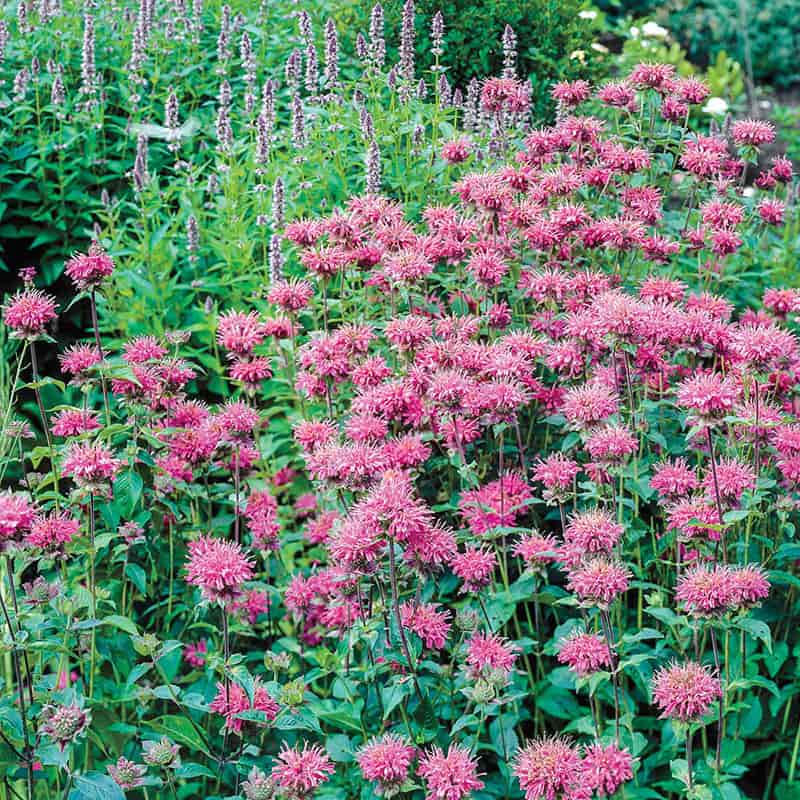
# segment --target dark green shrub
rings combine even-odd
[[[524,76],[529,75],[532,82],[536,117],[543,118],[549,116],[553,108],[547,90],[552,81],[591,77],[599,68],[593,57],[593,21],[578,15],[588,5],[581,0],[453,0],[416,0],[416,49],[419,69],[428,69],[433,63],[430,38],[430,22],[437,11],[441,11],[445,24],[444,54],[442,59],[451,84],[463,87],[473,78],[499,73],[503,66],[502,34],[506,25],[513,27],[518,39],[518,74]],[[399,32],[404,0],[387,0],[384,5],[387,32]],[[361,0],[364,19],[368,19],[373,0]],[[394,38],[388,45],[389,58],[397,58],[397,42]]]

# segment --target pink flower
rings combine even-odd
[[[124,464],[121,460],[114,457],[113,452],[99,442],[75,442],[69,446],[62,464],[62,470],[64,474],[69,476],[80,486],[97,486],[106,483],[114,477]]]
[[[444,160],[454,164],[464,162],[472,153],[473,149],[471,141],[465,137],[462,137],[457,139],[447,142],[442,146],[441,156]]]
[[[454,574],[463,581],[462,592],[477,592],[484,588],[490,583],[496,563],[496,557],[493,551],[483,548],[471,546],[462,553],[457,554],[451,561],[451,568]]]
[[[672,64],[656,63],[641,63],[635,66],[628,77],[629,81],[640,88],[649,88],[659,91],[663,89],[672,89],[675,73],[675,68]]]
[[[208,652],[208,645],[206,639],[201,639],[195,644],[189,644],[184,647],[183,654],[184,660],[191,666],[197,669],[204,668],[206,661],[206,656]]]
[[[74,409],[64,409],[57,414],[53,419],[51,429],[54,436],[65,437],[71,437],[102,428],[102,425],[97,418],[96,412],[90,410]]]
[[[620,594],[627,590],[631,573],[624,565],[598,556],[569,573],[568,589],[574,592],[582,602],[603,607],[607,607]]]
[[[750,608],[758,604],[768,596],[770,589],[770,583],[761,566],[753,564],[749,564],[743,567],[731,569],[731,605],[738,608]]]
[[[273,768],[271,774],[278,786],[290,793],[290,797],[299,799],[309,797],[317,788],[329,780],[329,776],[335,772],[335,767],[326,753],[320,746],[316,745],[309,746],[305,741],[301,751],[298,746],[291,748],[284,744],[276,759],[276,763]]]
[[[140,336],[126,343],[123,348],[123,356],[126,361],[131,364],[141,364],[151,361],[158,361],[164,358],[168,352],[166,348],[153,336]]]
[[[109,764],[106,768],[113,781],[124,791],[128,791],[143,785],[145,781],[144,779],[147,772],[147,766],[143,765],[137,764],[122,756],[113,764]]]
[[[76,536],[80,527],[79,521],[69,516],[68,512],[52,513],[48,515],[38,516],[31,525],[30,531],[25,540],[28,545],[50,552],[60,550]]]
[[[654,702],[661,711],[660,717],[673,719],[683,722],[697,721],[708,713],[714,701],[722,697],[722,689],[719,680],[713,676],[708,668],[692,661],[688,661],[683,664],[674,663],[659,670],[654,676],[652,681]]]
[[[495,634],[474,633],[467,644],[467,657],[466,662],[469,668],[468,673],[471,679],[475,680],[479,677],[489,678],[492,673],[498,672],[506,676],[513,668],[517,656],[520,651],[518,647],[502,637]]]
[[[735,504],[739,502],[745,490],[755,488],[756,478],[753,468],[749,465],[735,459],[719,458],[716,465],[716,488],[718,488],[721,500],[729,504]],[[702,485],[706,492],[706,496],[709,500],[714,498],[715,492],[714,472],[710,468],[704,477]]]
[[[382,795],[391,795],[393,789],[399,788],[408,778],[408,772],[417,750],[403,737],[392,733],[388,733],[379,738],[372,739],[357,752],[356,759],[365,780],[378,782]]]
[[[231,310],[220,315],[217,324],[217,341],[224,349],[241,356],[250,355],[255,347],[263,343],[268,334],[265,323],[261,320],[257,312],[251,311],[247,313]]]
[[[22,539],[23,535],[30,531],[36,517],[36,511],[27,495],[8,491],[0,493],[0,551],[7,541],[18,541]]]
[[[513,526],[519,515],[524,512],[523,503],[531,497],[530,489],[521,477],[514,473],[508,473],[478,489],[464,492],[459,503],[459,508],[471,530],[478,536],[500,526]]]
[[[63,371],[78,378],[85,378],[88,371],[94,366],[102,362],[100,354],[96,347],[91,345],[72,345],[59,356],[59,360]]]
[[[261,685],[259,678],[255,678],[252,689],[252,701],[243,687],[232,681],[227,686],[221,682],[217,682],[217,694],[209,706],[210,710],[225,717],[225,727],[237,733],[241,732],[245,720],[236,716],[249,711],[258,711],[263,713],[268,721],[273,721],[280,711],[280,707],[270,695],[265,687]]]
[[[267,298],[269,302],[278,306],[287,313],[296,313],[306,307],[313,296],[314,290],[310,283],[306,281],[291,280],[293,281],[278,281],[270,287]]]
[[[662,498],[673,500],[687,496],[700,484],[695,471],[688,466],[683,457],[671,461],[665,461],[655,466],[653,475],[650,480],[650,487],[657,491]]]
[[[680,158],[680,164],[688,171],[701,178],[708,178],[720,172],[728,154],[727,143],[723,140],[710,136],[698,135],[684,144],[684,150]]]
[[[93,242],[86,254],[78,253],[74,254],[65,265],[65,272],[79,290],[93,290],[100,286],[104,279],[110,276],[114,270],[114,261],[97,242]]]
[[[464,800],[470,796],[473,790],[478,790],[484,787],[483,781],[478,778],[477,762],[471,755],[468,749],[451,744],[446,754],[439,746],[434,746],[421,757],[417,771],[418,775],[426,780],[427,786],[426,800]]]
[[[601,797],[613,795],[621,785],[633,778],[633,758],[627,749],[621,749],[613,744],[606,746],[596,743],[585,748],[583,758],[583,772],[590,787]]]
[[[580,676],[585,676],[612,665],[611,657],[608,646],[604,639],[597,635],[579,632],[575,632],[558,644],[558,661],[566,665]]]
[[[617,395],[610,388],[598,383],[593,383],[569,389],[564,398],[561,409],[562,413],[571,427],[579,429],[591,427],[618,412],[619,408]]]
[[[692,568],[683,574],[677,586],[675,596],[676,601],[683,604],[688,610],[698,616],[715,616],[726,612],[734,598],[733,574],[731,569],[723,565],[707,566],[702,565]]]
[[[575,107],[586,101],[592,93],[588,81],[580,80],[570,82],[559,82],[553,85],[550,92],[553,99],[564,106]]]
[[[545,489],[544,499],[549,502],[564,502],[573,492],[575,479],[580,470],[579,464],[559,452],[555,452],[535,464],[532,475],[534,479],[543,483]]]
[[[400,608],[401,625],[414,632],[423,642],[426,648],[439,650],[445,647],[446,642],[451,626],[449,620],[451,615],[448,610],[438,612],[438,604],[419,604],[412,602],[406,602]]]
[[[610,553],[617,545],[623,534],[623,526],[617,523],[609,512],[598,508],[572,515],[564,532],[564,538],[566,543],[587,554],[600,553]]]
[[[784,222],[786,207],[784,203],[778,200],[772,199],[764,199],[759,203],[757,208],[760,217],[766,224],[779,225]]]
[[[13,296],[3,307],[3,319],[16,338],[25,339],[33,341],[44,336],[47,325],[58,316],[55,311],[55,299],[41,291],[36,289],[24,289]]]
[[[251,579],[253,574],[253,565],[239,545],[209,536],[205,536],[188,543],[189,559],[187,566],[187,581],[200,588],[204,597],[211,601],[218,600],[222,602],[233,599],[241,592],[243,583]]]
[[[518,112],[527,110],[530,104],[529,87],[513,78],[489,78],[484,83],[481,93],[481,107],[484,111],[493,112],[505,111]]]
[[[620,464],[626,457],[635,453],[638,449],[638,441],[625,426],[609,425],[598,429],[591,433],[586,442],[586,448],[592,459],[614,464]]]
[[[731,128],[731,135],[735,143],[740,146],[758,147],[764,144],[771,143],[775,138],[775,129],[773,124],[766,121],[750,119],[745,119],[734,122]]]
[[[523,559],[528,567],[539,568],[556,560],[559,546],[558,542],[554,537],[541,535],[535,532],[521,538],[514,548],[514,554]]]
[[[731,411],[739,397],[739,387],[730,377],[723,377],[714,372],[706,372],[697,374],[684,380],[677,388],[677,401],[678,405],[695,413],[701,420],[709,421],[721,418]]]
[[[589,800],[591,792],[584,790],[584,780],[582,760],[578,751],[569,739],[558,736],[553,736],[533,741],[519,751],[514,759],[513,772],[525,794],[525,800],[585,800]]]

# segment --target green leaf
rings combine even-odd
[[[115,781],[108,776],[97,772],[90,772],[85,775],[79,775],[74,778],[74,787],[69,794],[69,800],[125,800],[125,795]]]
[[[772,644],[770,628],[765,622],[750,617],[746,617],[737,621],[736,626],[763,642],[768,651],[772,653]]]
[[[100,620],[102,625],[111,625],[133,636],[137,636],[139,632],[134,622],[129,618],[119,615],[111,615]]]
[[[167,736],[176,742],[184,745],[194,750],[198,750],[210,756],[205,744],[195,728],[186,718],[172,715],[168,715],[148,724],[156,732]]]

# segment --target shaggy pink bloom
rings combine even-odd
[[[5,323],[12,331],[14,337],[33,341],[44,335],[47,325],[56,318],[55,299],[41,291],[36,289],[24,289],[13,296],[3,307],[3,319]]]
[[[553,536],[544,536],[535,532],[521,538],[515,547],[513,554],[523,559],[528,567],[538,569],[556,560],[559,546],[558,542]]]
[[[506,473],[496,480],[478,489],[464,492],[459,503],[459,508],[469,527],[476,535],[480,535],[500,526],[512,526],[516,523],[518,515],[524,513],[523,503],[532,497],[530,489],[522,478],[515,473]]]
[[[713,504],[709,505],[701,501],[690,499],[680,500],[668,508],[667,524],[669,528],[677,530],[683,538],[688,539],[701,536],[705,536],[714,541],[720,538],[719,530],[708,526],[720,524],[719,514]]]
[[[579,429],[591,427],[618,412],[619,406],[617,395],[609,388],[599,383],[591,383],[569,389],[564,398],[561,409],[562,413],[571,427]]]
[[[638,441],[627,428],[617,425],[610,425],[605,427],[599,428],[592,432],[586,442],[586,448],[592,459],[613,464],[621,463],[627,457],[638,451]]]
[[[65,272],[79,290],[95,289],[102,283],[105,278],[110,276],[114,270],[114,261],[102,248],[98,243],[94,242],[86,254],[75,253],[65,265]]]
[[[698,135],[686,142],[679,163],[688,171],[701,178],[708,178],[720,172],[728,155],[727,143],[723,140],[710,136]]]
[[[294,430],[294,438],[303,449],[308,452],[312,452],[317,447],[328,443],[336,436],[337,430],[336,426],[333,422],[325,420],[312,420],[300,422],[296,424]]]
[[[100,429],[102,425],[97,418],[96,412],[88,410],[76,409],[64,409],[55,416],[52,421],[52,431],[53,435],[61,437],[68,437],[77,436],[83,433]]]
[[[734,122],[731,128],[731,135],[735,143],[740,146],[758,147],[764,144],[771,143],[775,138],[775,129],[773,124],[767,121],[750,119],[745,119]]]
[[[381,737],[373,739],[359,750],[356,754],[356,759],[365,780],[377,782],[381,795],[390,796],[407,780],[410,766],[416,754],[416,749],[403,737],[395,734],[389,733]]]
[[[612,107],[634,110],[636,94],[634,87],[624,81],[622,82],[610,82],[605,84],[598,90],[597,95],[598,99],[605,104]]]
[[[114,457],[112,451],[99,442],[76,442],[71,445],[67,451],[61,467],[64,474],[71,477],[80,486],[98,485],[105,483],[113,478],[121,468],[123,464],[121,460]]]
[[[277,785],[288,792],[292,798],[307,798],[335,772],[335,767],[326,753],[320,746],[316,745],[309,747],[308,743],[304,742],[302,751],[297,746],[290,748],[285,743],[276,758],[276,762],[271,774]]]
[[[230,376],[232,380],[242,382],[248,390],[256,390],[263,381],[272,377],[273,373],[270,359],[266,357],[257,357],[246,360],[235,360],[230,368]]]
[[[216,418],[219,431],[228,438],[238,439],[247,434],[251,434],[260,422],[259,412],[246,403],[239,401],[228,401],[220,410]]]
[[[710,94],[710,88],[705,81],[692,77],[685,77],[677,80],[673,89],[676,94],[683,100],[692,105],[697,105],[704,102]]]
[[[757,370],[763,372],[796,361],[798,348],[796,339],[793,333],[774,324],[744,324],[734,330],[731,339],[731,347],[737,357]]]
[[[732,570],[726,566],[719,565],[711,566],[702,565],[692,568],[683,574],[677,586],[675,596],[676,601],[683,604],[687,610],[699,616],[715,616],[726,612],[734,599],[733,589]]]
[[[404,250],[387,256],[384,269],[387,276],[396,283],[410,284],[421,280],[433,272],[434,265],[424,254],[416,250]]]
[[[684,380],[677,388],[677,401],[678,405],[691,411],[703,421],[709,421],[721,418],[731,411],[739,397],[739,388],[732,378],[722,376],[714,372],[706,372],[697,374]]]
[[[767,224],[778,225],[784,223],[786,207],[784,203],[778,200],[772,199],[764,199],[759,203],[757,207],[760,218]]]
[[[719,229],[712,232],[711,238],[712,242],[711,248],[713,253],[721,257],[735,253],[741,246],[743,242],[741,238],[731,230]]]
[[[444,143],[441,152],[441,156],[444,160],[454,164],[464,162],[472,154],[473,150],[472,143],[466,137],[463,137]]]
[[[750,608],[758,604],[769,595],[770,583],[762,567],[755,564],[749,564],[743,567],[731,569],[731,582],[732,586],[731,597],[731,605],[738,608]]]
[[[714,229],[729,229],[734,228],[742,222],[744,218],[744,208],[737,203],[726,202],[719,200],[711,200],[701,206],[700,210],[703,223]]]
[[[604,639],[597,635],[579,632],[575,632],[558,644],[558,662],[568,665],[578,676],[585,676],[612,665],[611,657],[608,646]]]
[[[629,81],[640,88],[648,88],[657,90],[666,89],[672,89],[673,83],[675,76],[675,68],[673,65],[661,63],[640,63],[633,68],[628,78]]]
[[[617,545],[623,534],[623,526],[617,523],[609,512],[598,508],[572,515],[564,532],[565,542],[588,554],[595,553],[610,553]]]
[[[159,341],[155,336],[140,336],[126,343],[123,347],[123,356],[126,361],[131,364],[141,364],[151,361],[156,361],[162,359],[167,355],[168,351]]]
[[[236,733],[240,733],[246,720],[241,719],[236,716],[249,711],[258,711],[263,712],[267,720],[271,722],[276,718],[280,710],[278,703],[271,697],[267,690],[256,676],[253,685],[253,697],[251,701],[245,689],[237,683],[232,682],[227,685],[221,682],[217,682],[217,694],[209,707],[211,711],[225,717],[225,727]]]
[[[709,668],[692,661],[688,661],[683,664],[674,663],[661,669],[654,675],[652,684],[654,702],[661,711],[660,718],[669,718],[684,722],[696,721],[708,713],[714,701],[722,697],[722,689],[719,680],[713,676]]]
[[[464,582],[460,592],[478,592],[490,583],[496,563],[496,557],[493,551],[472,546],[467,548],[463,553],[458,554],[451,560],[451,568],[454,574]]]
[[[570,82],[559,82],[553,85],[550,92],[553,99],[564,106],[575,107],[588,100],[591,93],[590,84],[584,80],[577,80]]]
[[[200,588],[203,595],[207,600],[224,602],[233,599],[241,592],[243,583],[253,578],[253,565],[249,558],[244,554],[240,545],[210,536],[204,536],[188,543],[189,557],[187,565],[187,581]]]
[[[598,556],[569,573],[567,588],[575,593],[582,602],[592,605],[606,607],[612,603],[618,595],[626,591],[628,587],[631,574],[625,565]]]
[[[413,351],[432,335],[432,325],[427,318],[417,315],[411,315],[403,318],[390,320],[386,325],[385,334],[388,341],[402,352]]]
[[[438,650],[444,648],[451,626],[449,620],[451,615],[448,610],[438,611],[438,604],[419,604],[412,602],[406,602],[400,608],[401,625],[414,632],[423,642],[426,648]]]
[[[509,265],[499,252],[486,249],[475,252],[469,259],[466,266],[467,270],[482,286],[490,288],[499,286],[509,269]]]
[[[79,521],[73,518],[66,512],[56,513],[54,512],[48,515],[38,516],[30,527],[30,531],[25,540],[26,544],[50,552],[60,550],[76,536],[80,527]]]
[[[532,741],[517,753],[514,761],[513,772],[525,794],[525,800],[589,800],[591,792],[584,792],[583,764],[579,752],[569,739],[559,736],[553,736]]]
[[[515,112],[526,111],[530,104],[529,87],[513,78],[489,78],[484,83],[481,94],[481,107],[484,111],[497,112],[504,110]]]
[[[533,478],[544,485],[544,499],[548,502],[563,502],[572,494],[574,486],[574,480],[580,470],[579,464],[558,452],[550,454],[546,459],[538,461],[533,470]]]
[[[6,541],[10,540],[19,541],[23,535],[29,531],[36,517],[36,511],[27,495],[7,491],[0,494],[0,550]]]
[[[206,656],[208,652],[208,645],[206,639],[201,639],[196,643],[188,644],[183,651],[183,659],[192,667],[199,669],[204,668],[206,661]]]
[[[295,244],[302,246],[306,246],[313,245],[324,233],[323,223],[318,220],[298,219],[287,224],[285,234],[287,239]]]
[[[678,302],[684,297],[687,287],[684,282],[656,276],[652,276],[643,281],[639,293],[641,298],[671,302]]]
[[[132,790],[140,786],[144,785],[148,766],[137,764],[120,755],[115,764],[109,764],[106,768],[109,775],[116,784],[124,791]]]
[[[583,772],[591,789],[595,791],[599,797],[603,797],[613,795],[621,785],[633,778],[633,758],[627,749],[621,749],[613,744],[604,747],[600,744],[596,743],[585,748],[583,758]]]
[[[99,352],[95,346],[87,345],[72,345],[59,355],[59,361],[64,372],[79,378],[84,378],[86,373],[94,366],[101,363],[102,359]]]
[[[717,484],[722,501],[731,504],[735,504],[739,502],[744,491],[755,487],[756,477],[753,468],[748,464],[741,462],[734,458],[729,459],[720,458],[716,466]],[[710,468],[704,477],[702,485],[706,492],[707,499],[713,499],[715,494],[714,474]]]
[[[680,457],[671,462],[665,461],[655,466],[653,474],[650,480],[650,486],[659,493],[662,498],[673,500],[690,494],[700,483],[694,470],[689,467],[684,458]]]
[[[267,330],[265,324],[259,317],[258,312],[252,311],[247,313],[231,310],[220,315],[217,324],[217,341],[224,349],[241,356],[248,355],[267,338]]]
[[[417,771],[418,775],[426,780],[427,786],[426,800],[464,800],[470,797],[472,791],[482,789],[485,785],[478,777],[478,765],[468,749],[451,744],[446,754],[439,746],[434,746],[421,757]]]
[[[494,672],[499,672],[507,675],[513,668],[517,656],[520,651],[517,646],[500,636],[488,633],[474,633],[468,643],[466,662],[469,668],[468,673],[471,679],[475,680],[479,677],[487,677]]]
[[[278,306],[287,313],[296,313],[307,306],[314,294],[313,288],[309,282],[300,280],[285,281],[281,280],[271,286],[267,296],[269,302]]]

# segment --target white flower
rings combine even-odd
[[[702,111],[708,114],[717,115],[723,115],[728,111],[729,105],[723,98],[717,97],[710,97],[702,108]]]
[[[597,18],[597,10],[588,9],[587,10],[583,10],[578,14],[579,18],[589,20],[593,20]]]
[[[630,30],[630,34],[633,39],[637,39],[639,37],[640,33],[640,29],[636,26],[631,26]]]
[[[648,21],[642,27],[642,32],[646,37],[657,38],[666,38],[669,34],[668,30],[654,22]]]

